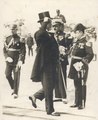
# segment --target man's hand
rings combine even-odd
[[[22,61],[19,61],[17,65],[20,69],[22,65]]]
[[[59,51],[61,55],[66,55],[65,52],[66,48],[65,47],[60,45],[59,47]]]
[[[44,20],[44,22],[48,22],[51,21],[49,17],[45,17]]]
[[[77,62],[74,64],[73,65],[76,70],[76,71],[80,71],[82,69],[83,63],[81,62]]]
[[[22,65],[22,61],[19,61],[17,64],[15,71],[17,72],[19,69],[19,67],[20,69]]]
[[[6,61],[10,63],[14,62],[12,61],[14,60],[10,57],[7,57],[5,61]]]

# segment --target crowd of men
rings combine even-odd
[[[75,92],[75,97],[74,104],[69,107],[75,108],[76,106],[79,110],[85,108],[86,94],[86,85],[89,67],[89,64],[93,58],[94,55],[92,47],[92,43],[87,40],[87,38],[85,34],[86,28],[83,24],[80,23],[76,25],[73,31],[75,35],[74,37],[69,34],[65,33],[64,29],[65,29],[66,20],[64,16],[60,14],[60,10],[56,10],[57,14],[58,15],[53,18],[51,18],[50,14],[48,11],[44,12],[38,14],[39,18],[38,22],[41,26],[38,31],[34,34],[34,38],[37,46],[36,51],[36,55],[33,67],[31,73],[31,78],[33,82],[41,82],[42,84],[42,89],[41,89],[29,96],[29,100],[32,102],[32,106],[36,108],[37,108],[36,99],[43,100],[45,97],[45,106],[47,115],[60,116],[60,114],[56,112],[55,111],[53,103],[56,100],[53,100],[53,90],[55,90],[55,98],[62,101],[63,103],[67,104],[67,80],[66,82],[67,77],[74,80]],[[8,81],[12,90],[11,94],[15,97],[13,98],[18,98],[18,91],[20,76],[20,71],[21,67],[25,62],[26,48],[25,44],[25,40],[18,35],[17,32],[18,28],[16,24],[14,24],[11,30],[13,35],[7,36],[4,45],[4,50],[3,48],[6,64],[6,68],[5,72],[6,78]],[[30,52],[33,57],[33,51],[32,47],[34,44],[33,38],[30,33],[29,33],[28,37],[26,41],[26,42],[28,46],[28,54],[30,57]],[[69,73],[67,73],[67,65],[69,65],[69,55],[71,58],[71,60]],[[12,77],[12,73],[14,73],[14,77]]]

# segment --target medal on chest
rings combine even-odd
[[[61,35],[59,36],[58,37],[59,41],[63,41],[62,40],[64,37]]]
[[[80,49],[84,49],[84,43],[79,43],[78,46]]]

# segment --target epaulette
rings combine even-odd
[[[7,39],[11,37],[13,36],[11,35],[10,35],[5,38]]]

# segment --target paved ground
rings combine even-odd
[[[48,115],[46,115],[44,103],[44,99],[41,103],[41,101],[37,101],[38,108],[36,109],[33,108],[30,101],[29,102],[28,96],[32,94],[41,88],[41,84],[39,83],[31,83],[33,82],[29,79],[30,77],[31,71],[34,59],[34,57],[26,57],[26,61],[25,65],[23,65],[21,74],[21,78],[19,92],[19,97],[18,99],[14,99],[11,95],[11,91],[8,83],[4,75],[5,65],[3,56],[1,54],[2,59],[1,60],[1,70],[2,70],[0,74],[1,80],[1,85],[2,87],[1,92],[1,96],[0,100],[2,100],[2,102],[0,102],[1,105],[2,103],[2,113],[1,118],[0,120],[65,120],[63,119],[70,120],[96,120],[97,114],[97,102],[97,90],[98,80],[96,79],[97,73],[97,62],[92,62],[90,65],[90,69],[89,76],[87,84],[88,87],[87,92],[87,99],[86,108],[82,110],[73,109],[69,107],[72,103],[73,105],[74,96],[74,92],[73,81],[69,79],[68,80],[68,104],[63,104],[62,102],[58,102],[54,103],[55,109],[56,111],[61,113],[61,116],[59,117],[55,117]]]

